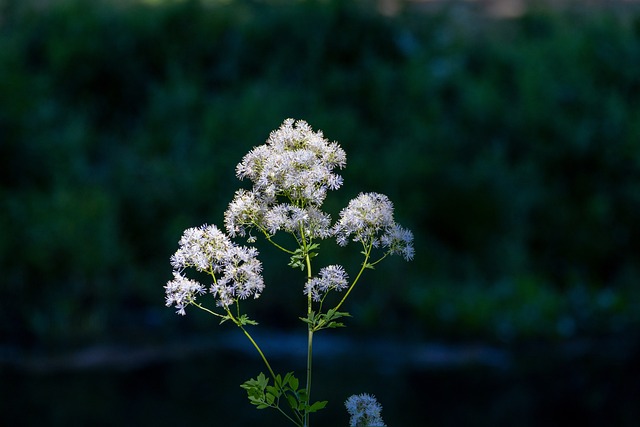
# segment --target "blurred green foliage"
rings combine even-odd
[[[179,321],[163,303],[163,285],[170,277],[169,258],[183,229],[207,222],[222,225],[222,213],[240,183],[233,174],[236,163],[287,117],[304,119],[344,147],[348,156],[344,188],[329,197],[327,205],[334,214],[361,190],[386,193],[395,203],[397,221],[415,231],[417,257],[411,264],[391,260],[365,279],[351,304],[354,326],[418,335],[496,340],[620,333],[639,323],[640,235],[640,75],[640,15],[623,20],[607,14],[531,12],[514,20],[497,21],[483,16],[407,13],[390,19],[376,14],[372,5],[347,2],[167,2],[147,4],[133,2],[59,1],[48,4],[7,0],[0,7],[0,335],[20,345],[66,345],[87,340],[178,332],[182,327],[210,328],[211,320],[194,313]],[[264,247],[267,282],[272,287],[252,309],[263,323],[278,325],[300,314],[291,309],[298,297],[288,282],[301,283],[295,271],[281,271],[287,260]],[[339,259],[349,267],[357,265],[359,259],[343,250],[328,251],[327,263]]]

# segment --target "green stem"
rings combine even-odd
[[[308,339],[307,362],[306,392],[307,396],[307,404],[310,402],[312,374],[312,359],[313,337],[314,329],[312,325],[308,323]],[[307,250],[306,238],[305,237],[301,226],[301,235],[304,247],[307,269],[307,280],[310,280],[312,276],[310,256]],[[312,309],[312,294],[310,291],[307,297],[307,314],[309,318]],[[304,415],[304,427],[310,427],[310,422],[309,420],[310,416],[309,412],[305,408]]]
[[[268,241],[272,244],[277,248],[289,254],[294,254],[294,252],[285,248],[274,241],[271,237],[267,230],[256,223],[254,221],[254,224],[264,235],[267,241]]]
[[[270,374],[274,381],[275,381],[276,376],[268,361],[266,357],[258,345],[245,328],[241,325],[237,323],[236,323],[253,345],[256,349],[264,362]]]
[[[349,295],[358,281],[362,274],[369,264],[368,263],[372,248],[372,244],[369,244],[368,247],[365,247],[365,258],[363,261],[362,266],[360,270],[355,278],[353,282],[341,300],[334,309],[336,311],[340,310],[339,309],[346,300]]]
[[[265,364],[270,374],[274,381],[275,381],[276,376],[267,359],[261,349],[256,342],[238,319],[236,319],[228,308],[229,307],[225,307],[229,319],[231,319],[243,332],[255,348],[261,357]]]
[[[307,381],[306,385],[307,393],[307,403],[310,403],[310,394],[312,374],[312,357],[313,335],[313,330],[310,324],[308,330],[308,343],[307,366]],[[305,409],[304,418],[304,427],[309,427],[309,414]]]
[[[215,316],[225,319],[227,319],[227,317],[215,312],[214,312],[198,303],[194,302],[196,301],[191,301],[191,305],[192,304],[198,308]]]

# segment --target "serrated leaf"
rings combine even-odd
[[[244,314],[238,318],[239,323],[244,326],[249,325],[258,325],[258,322],[255,321],[250,319],[246,314]]]

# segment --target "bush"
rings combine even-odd
[[[1,335],[25,346],[45,341],[60,345],[141,333],[161,324],[158,334],[175,324],[171,311],[162,306],[162,286],[170,277],[169,258],[184,227],[218,222],[237,185],[232,169],[250,147],[261,144],[285,117],[301,118],[342,144],[349,156],[344,188],[331,199],[335,212],[360,189],[385,193],[396,202],[397,218],[416,232],[417,259],[410,267],[391,263],[376,281],[357,290],[370,295],[370,304],[354,307],[375,323],[375,310],[385,307],[388,331],[403,329],[408,317],[422,319],[413,334],[495,338],[621,331],[638,321],[633,288],[640,277],[639,251],[640,229],[634,216],[640,206],[639,140],[640,132],[640,84],[634,71],[640,69],[640,19],[533,12],[515,20],[490,22],[479,15],[473,28],[449,15],[383,17],[350,2],[210,3],[191,1],[153,4],[59,1],[38,12],[36,3],[8,1],[0,11],[0,266],[3,270]],[[258,313],[274,316],[288,304],[267,291]],[[270,271],[267,258],[267,284],[282,281],[296,272]],[[207,321],[194,316],[185,320],[206,327]]]

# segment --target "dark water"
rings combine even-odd
[[[388,342],[371,343],[333,342],[323,347],[320,341],[314,368],[313,400],[329,400],[328,408],[312,417],[313,426],[348,426],[348,417],[342,403],[349,395],[365,392],[374,394],[383,405],[383,416],[388,426],[569,426],[640,426],[640,374],[638,344],[604,340],[560,345],[531,344],[507,351],[477,346],[403,346]],[[230,346],[205,346],[203,350],[162,357],[149,357],[133,363],[90,363],[36,368],[5,364],[0,374],[0,426],[76,426],[171,426],[182,425],[243,426],[254,425],[285,426],[289,423],[273,410],[255,410],[247,401],[240,383],[264,370],[260,360],[247,349]],[[294,343],[278,340],[271,349],[277,356],[271,361],[276,371],[296,370],[301,379],[304,375],[304,359],[299,357],[300,347]]]

